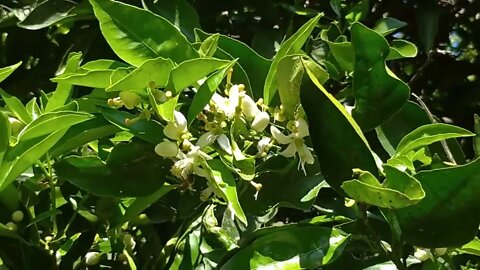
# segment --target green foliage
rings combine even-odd
[[[424,74],[432,53],[441,51],[436,44],[439,30],[440,6],[430,1],[416,5],[418,27],[410,20],[384,11],[385,1],[292,1],[212,4],[188,0],[135,2],[106,0],[60,1],[49,0],[41,3],[17,3],[8,12],[1,7],[0,29],[30,29],[21,35],[36,33],[63,49],[64,37],[76,37],[79,44],[64,51],[62,57],[45,49],[52,59],[63,59],[60,70],[49,70],[37,78],[48,83],[32,90],[33,98],[20,95],[15,84],[24,82],[19,74],[45,63],[45,56],[17,59],[0,68],[1,97],[0,120],[0,208],[0,267],[12,269],[104,269],[437,269],[476,268],[479,263],[480,188],[479,131],[478,115],[471,130],[448,123],[448,119],[434,116],[437,110],[424,103],[440,94],[416,96],[420,88],[414,83]],[[2,35],[1,48],[6,48],[9,35]],[[411,28],[419,29],[420,38],[411,35]],[[416,60],[427,53],[427,64]],[[244,32],[262,29],[247,38]],[[7,62],[5,53],[0,53],[0,62]],[[455,45],[442,50],[453,54]],[[99,40],[90,29],[102,34]],[[92,44],[80,49],[88,39]],[[433,86],[438,78],[430,77]],[[465,51],[457,57],[467,57]]]

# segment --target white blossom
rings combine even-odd
[[[271,141],[271,138],[267,137],[262,137],[262,139],[258,141],[257,145],[257,149],[260,154],[268,150],[268,147]]]
[[[279,154],[288,157],[293,157],[297,152],[300,159],[299,165],[299,169],[301,167],[306,175],[305,167],[305,163],[310,164],[314,164],[314,159],[310,149],[305,145],[303,138],[309,136],[308,125],[305,120],[300,118],[294,122],[294,132],[293,132],[287,136],[275,127],[271,126],[270,130],[273,136],[278,143],[283,144],[288,144],[287,148]]]
[[[196,144],[198,147],[203,148],[212,144],[216,141],[222,149],[230,155],[232,155],[232,149],[231,144],[229,139],[225,134],[221,134],[217,135],[214,132],[210,131],[201,135]]]
[[[172,167],[171,171],[173,175],[184,180],[188,179],[189,175],[192,173],[202,177],[206,177],[209,175],[200,167],[202,162],[202,161],[211,159],[212,158],[202,151],[201,151],[199,146],[193,146],[192,144],[190,151],[186,154],[180,151],[177,156],[177,160]]]
[[[415,252],[414,253],[414,257],[415,257],[421,261],[425,261],[432,257],[429,249],[427,249],[417,248]]]
[[[250,96],[246,95],[244,95],[242,101],[241,107],[242,111],[245,116],[247,120],[251,120],[260,112],[256,104]]]
[[[212,96],[212,100],[220,111],[224,113],[227,117],[228,119],[232,119],[235,115],[236,109],[239,104],[240,92],[238,85],[233,85],[230,89],[228,94],[228,98],[223,97],[220,95],[216,93]]]
[[[159,155],[163,157],[173,157],[177,156],[179,149],[177,143],[166,140],[164,140],[164,141],[156,145],[155,150],[155,152]]]
[[[255,117],[252,123],[252,128],[255,130],[260,132],[264,130],[268,125],[270,121],[270,117],[268,113],[266,112],[259,112]]]
[[[164,134],[169,138],[175,140],[179,140],[183,134],[187,132],[187,121],[185,117],[181,112],[175,111],[174,112],[174,121],[167,124],[164,129]]]

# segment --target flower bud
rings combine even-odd
[[[11,131],[12,136],[16,136],[15,137],[22,131],[25,126],[22,122],[17,119],[13,117],[10,117],[8,118],[10,123]]]
[[[178,140],[187,129],[187,121],[185,117],[181,112],[175,111],[174,112],[174,121],[167,124],[164,129],[164,133],[167,137],[171,139]]]
[[[14,212],[11,217],[13,222],[18,223],[22,221],[24,217],[24,213],[22,211],[18,210]]]
[[[221,148],[230,155],[232,155],[232,148],[230,142],[228,138],[225,134],[222,134],[218,136],[217,141]]]
[[[7,229],[11,230],[12,231],[16,231],[18,227],[17,226],[16,224],[12,222],[8,222],[6,225]]]
[[[92,266],[98,264],[100,262],[101,256],[98,252],[88,252],[85,256],[85,263],[90,266]]]
[[[435,252],[438,256],[442,256],[447,252],[447,248],[435,248]]]
[[[427,249],[420,249],[420,248],[415,251],[414,256],[418,259],[422,261],[425,261],[429,259],[431,255],[429,250]]]
[[[155,150],[155,152],[159,155],[163,157],[173,157],[177,155],[179,150],[178,145],[174,142],[168,141],[166,140],[156,145]]]
[[[270,117],[267,112],[259,112],[255,117],[252,123],[252,128],[257,131],[263,131],[268,125],[270,121]]]
[[[217,137],[213,132],[207,132],[203,134],[202,134],[198,140],[196,144],[198,146],[201,148],[203,148],[210,145],[215,142],[215,141]]]
[[[123,242],[125,246],[125,248],[129,251],[131,251],[135,248],[136,244],[135,240],[133,239],[132,235],[127,233],[127,234],[124,235]]]
[[[133,109],[135,106],[140,104],[141,103],[141,99],[140,95],[132,91],[121,91],[119,95],[122,101],[124,106],[128,109]]]
[[[255,115],[259,113],[259,110],[256,104],[250,96],[246,95],[245,95],[242,100],[241,108],[244,114],[248,120],[254,119]]]

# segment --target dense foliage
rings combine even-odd
[[[0,84],[0,207],[0,269],[218,269],[478,269],[480,209],[480,120],[474,113],[480,104],[477,76],[477,25],[479,10],[475,1],[343,1],[175,1],[50,0],[39,2],[26,0],[0,5]]]

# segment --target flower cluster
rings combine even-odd
[[[171,173],[180,180],[187,180],[191,174],[208,178],[208,174],[204,167],[205,162],[217,154],[223,156],[229,156],[236,160],[240,160],[249,156],[263,159],[275,155],[277,150],[287,146],[277,154],[287,157],[299,157],[299,167],[306,175],[305,164],[314,164],[314,159],[311,149],[306,145],[305,140],[309,133],[307,121],[302,117],[297,117],[288,121],[281,117],[281,108],[268,108],[260,98],[256,103],[246,92],[243,84],[229,86],[224,95],[214,93],[209,103],[197,117],[200,121],[200,126],[195,129],[191,128],[191,134],[185,116],[179,111],[174,111],[174,120],[167,123],[164,129],[164,133],[167,138],[155,147],[155,152],[162,157],[172,159],[174,163],[171,169]],[[251,153],[250,145],[256,145],[257,153]],[[217,151],[212,156],[208,154],[212,149]],[[258,184],[251,182],[258,189]],[[281,130],[288,131],[285,135]],[[273,112],[273,118],[269,112]]]

